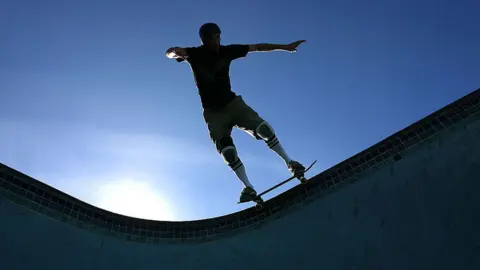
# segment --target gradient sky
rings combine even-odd
[[[287,43],[300,39],[306,39],[296,53],[281,52],[255,53],[234,62],[231,68],[232,87],[274,127],[281,142],[291,156],[305,164],[319,159],[311,173],[316,174],[359,152],[479,87],[480,69],[480,34],[479,1],[412,0],[344,1],[179,1],[44,1],[2,1],[0,10],[0,162],[19,170],[84,201],[111,211],[136,217],[164,220],[192,220],[224,215],[253,205],[248,203],[236,205],[243,185],[215,151],[202,118],[200,102],[189,66],[164,57],[164,51],[171,46],[199,46],[198,29],[204,22],[215,21],[223,29],[222,44]],[[234,139],[251,181],[260,192],[290,176],[282,160],[261,142],[238,130],[233,130]],[[267,200],[298,183],[293,181],[266,195]]]

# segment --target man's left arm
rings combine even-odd
[[[300,41],[293,42],[289,44],[281,44],[261,43],[248,45],[249,47],[249,52],[260,52],[281,51],[285,51],[296,52],[297,48],[301,43],[306,42],[306,40],[298,40]]]

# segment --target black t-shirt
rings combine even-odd
[[[186,48],[189,57],[185,60],[190,64],[192,70],[195,82],[197,86],[203,108],[208,109],[219,109],[225,107],[236,95],[231,88],[229,73],[231,61],[246,56],[249,50],[249,45],[244,45],[233,44],[231,45],[221,45],[218,52],[210,51],[203,46]]]

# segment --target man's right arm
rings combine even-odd
[[[189,58],[189,55],[186,48],[176,47],[170,47],[165,53],[166,57],[170,58],[171,59],[185,59]]]

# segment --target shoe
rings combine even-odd
[[[240,197],[240,202],[244,202],[251,201],[257,196],[257,192],[251,187],[247,186],[242,191]]]
[[[303,175],[305,171],[305,167],[300,163],[294,160],[292,160],[287,164],[288,166],[289,171],[293,174],[291,175],[301,176]]]

